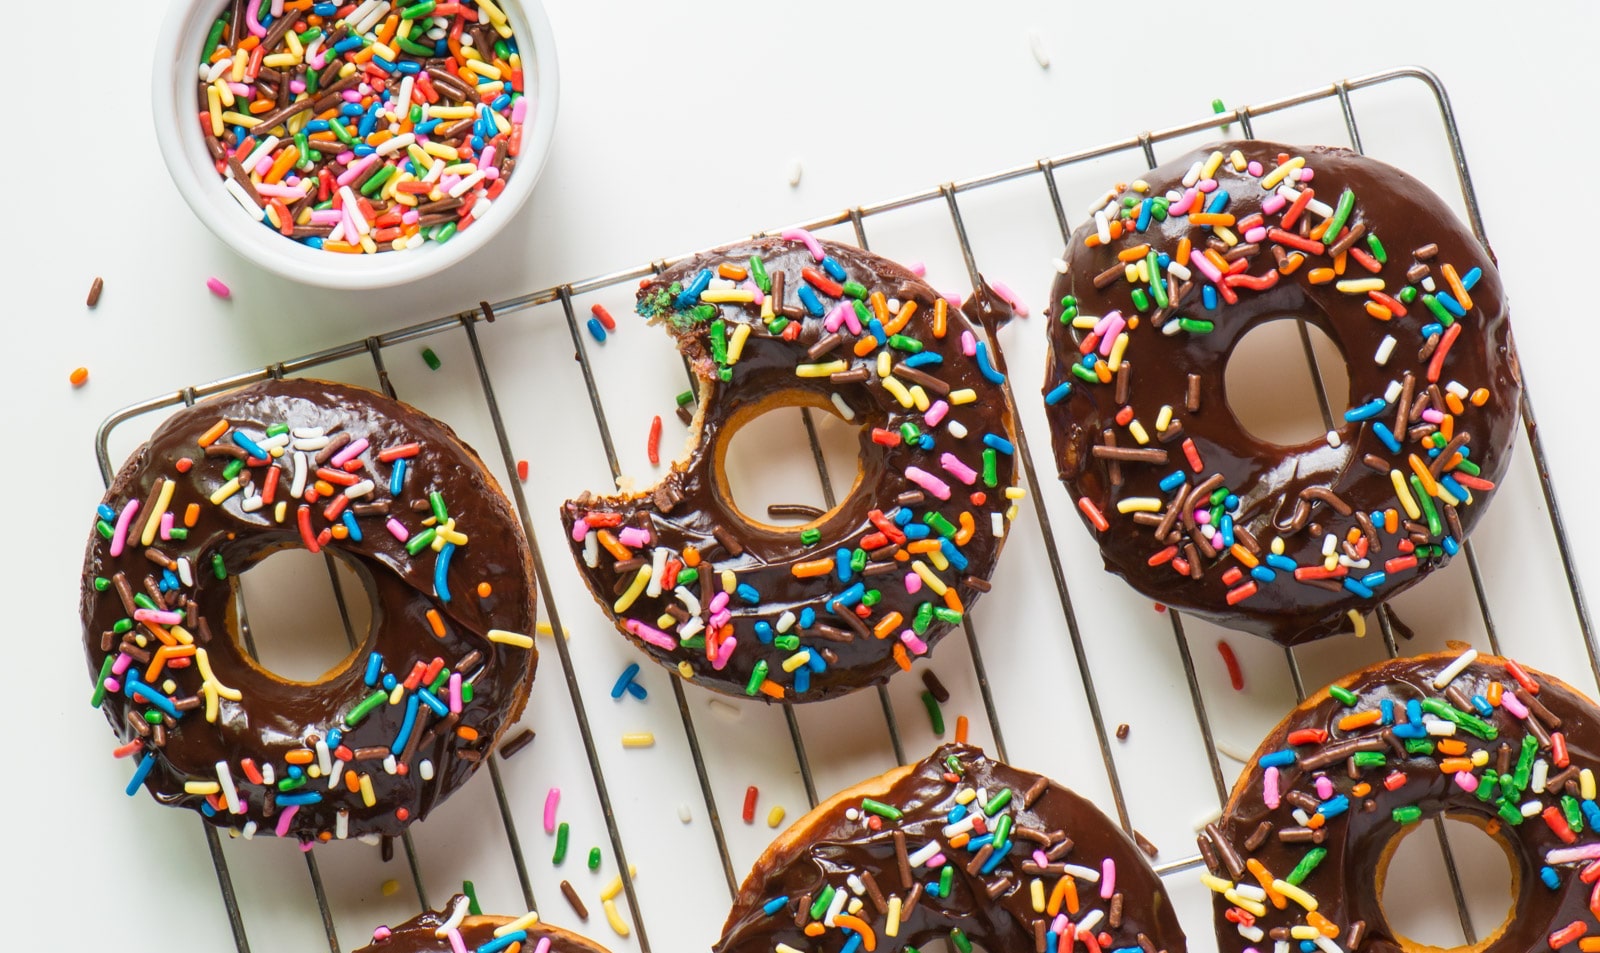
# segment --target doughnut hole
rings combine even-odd
[[[1238,341],[1228,358],[1224,373],[1224,387],[1228,407],[1243,429],[1256,440],[1272,445],[1293,447],[1323,440],[1329,428],[1323,414],[1317,384],[1320,377],[1335,429],[1344,426],[1343,413],[1348,407],[1350,386],[1345,357],[1336,344],[1320,327],[1297,318],[1286,316],[1261,320]],[[1301,336],[1303,328],[1311,343],[1316,369],[1307,361]]]
[[[236,591],[240,605],[233,629],[247,656],[253,656],[256,665],[278,680],[301,684],[320,684],[328,681],[350,664],[370,635],[374,598],[366,581],[347,559],[334,553],[313,554],[303,548],[293,547],[270,552],[239,576]]]
[[[795,392],[773,396],[736,412],[725,425],[715,450],[717,487],[725,502],[746,522],[771,529],[795,532],[827,521],[854,492],[862,480],[861,442],[866,439],[859,416],[855,422],[845,421],[829,401],[813,393]],[[803,417],[810,416],[835,502],[829,505]],[[768,506],[796,504],[813,507],[823,515],[782,515],[769,513]]]
[[[1475,816],[1445,814],[1444,823],[1452,857],[1459,875],[1463,897],[1480,941],[1470,947],[1465,944],[1457,908],[1450,890],[1446,864],[1431,822],[1408,825],[1387,845],[1377,867],[1381,909],[1391,931],[1407,950],[1437,949],[1482,951],[1497,941],[1510,921],[1513,900],[1520,886],[1511,849],[1501,835],[1490,835],[1484,828],[1485,821]]]

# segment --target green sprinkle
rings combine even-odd
[[[888,820],[899,820],[902,816],[902,811],[890,805],[871,798],[863,798],[861,802],[861,809],[869,813],[875,814]]]
[[[982,460],[982,477],[984,485],[992,488],[998,486],[998,452],[992,448],[987,448],[983,451]]]
[[[946,538],[952,537],[957,533],[957,528],[949,522],[947,518],[937,511],[930,511],[923,518],[923,522]]]
[[[430,348],[425,347],[421,352],[421,356],[428,367],[433,370],[437,370],[442,366],[442,362],[435,352]]]
[[[451,670],[447,667],[442,669],[433,681],[429,686],[429,691],[436,693],[447,683],[451,674]]]
[[[1135,308],[1141,312],[1149,309],[1151,303],[1148,294],[1141,288],[1135,288],[1131,293],[1131,299]]]
[[[1381,242],[1375,233],[1368,233],[1366,240],[1369,249],[1373,257],[1381,264],[1387,263],[1387,255],[1386,250]]]
[[[923,602],[919,606],[913,618],[912,628],[917,635],[924,635],[933,618],[933,607],[931,603]]]
[[[1513,776],[1511,787],[1515,789],[1515,796],[1520,796],[1521,791],[1527,787],[1531,773],[1531,768],[1537,752],[1538,743],[1533,734],[1524,736],[1518,761]]]
[[[995,836],[993,842],[997,851],[1003,854],[1009,849],[1009,836],[1013,823],[1012,815],[1007,814],[999,817],[994,829]]]
[[[115,534],[114,527],[108,522],[102,519],[97,521],[96,525],[96,529],[99,534],[106,539],[112,539]]]
[[[1228,111],[1226,108],[1222,99],[1218,98],[1213,100],[1211,105],[1214,114],[1222,114]],[[1225,134],[1231,130],[1231,123],[1222,123],[1221,129]]]
[[[907,443],[912,443],[917,441],[920,437],[920,432],[914,423],[908,421],[902,424],[898,429],[903,441]]]
[[[1570,795],[1563,795],[1561,802],[1562,810],[1569,825],[1575,833],[1582,833],[1584,829],[1582,814],[1577,800]]]
[[[1164,221],[1167,217],[1169,209],[1169,202],[1164,198],[1155,198],[1152,203],[1151,210],[1152,217],[1157,221]]]
[[[101,706],[106,692],[105,681],[110,675],[116,659],[116,655],[108,655],[103,661],[98,678],[96,679],[95,686],[91,699],[91,706],[97,708]]]
[[[675,400],[678,407],[686,407],[695,401],[695,392],[691,389],[678,394]]]
[[[345,725],[353,727],[365,718],[370,713],[386,702],[388,693],[380,689],[374,692],[354,707],[345,717]]]
[[[940,876],[940,890],[939,895],[941,898],[948,897],[953,887],[953,865],[947,863],[943,866]],[[970,944],[969,946],[961,953],[970,953]]]
[[[223,33],[229,24],[229,17],[221,17],[214,22],[209,31],[205,42],[201,48],[202,52],[201,65],[205,66],[209,65],[211,57],[220,44]]]
[[[136,607],[148,610],[155,611],[159,609],[155,602],[145,593],[139,592],[134,594],[133,599]]]
[[[602,857],[601,849],[597,846],[591,848],[588,857],[587,866],[592,871],[598,869],[601,863]]]
[[[985,814],[992,817],[1012,800],[1013,793],[1010,788],[1004,788],[984,805]],[[996,842],[1004,839],[997,836]]]
[[[929,716],[933,733],[937,736],[943,736],[945,729],[942,713],[937,698],[929,691],[924,691],[921,696]]]
[[[710,331],[713,360],[720,365],[727,363],[727,328],[725,320],[718,318],[712,322]]]
[[[1476,796],[1480,802],[1488,802],[1493,796],[1499,776],[1493,769],[1486,769],[1480,779],[1479,786],[1476,792]]]
[[[799,640],[798,636],[791,634],[775,635],[774,644],[778,649],[788,652],[793,652],[799,648]]]
[[[1430,534],[1437,537],[1443,534],[1443,524],[1437,508],[1434,503],[1432,496],[1425,491],[1419,478],[1413,473],[1408,480],[1424,514]]]
[[[1414,286],[1409,285],[1401,289],[1398,298],[1403,303],[1408,304],[1412,303],[1417,298],[1418,292]]]
[[[437,534],[436,527],[428,527],[422,532],[412,537],[407,541],[406,546],[409,554],[415,555],[431,544]]]
[[[112,629],[113,633],[118,635],[125,634],[133,629],[133,624],[131,618],[124,617],[118,620],[113,624]]]
[[[871,608],[875,606],[882,598],[882,592],[878,589],[869,589],[863,595],[861,604]]]
[[[1440,323],[1447,327],[1454,323],[1455,319],[1453,315],[1442,306],[1433,294],[1424,294],[1420,297],[1423,303]]]
[[[888,341],[889,347],[910,353],[917,353],[923,351],[923,344],[918,340],[903,334],[894,334],[889,337]]]
[[[867,561],[867,554],[865,550],[857,548],[852,550],[849,564],[853,573],[861,573],[865,568]]]
[[[836,889],[829,884],[815,899],[809,911],[810,918],[814,920],[820,918],[828,908]]]
[[[963,614],[958,611],[950,609],[944,606],[939,606],[935,605],[933,609],[933,614],[935,618],[945,623],[953,625],[960,624],[963,619]]]
[[[950,934],[952,943],[960,953],[972,953],[973,945],[960,928],[952,928]],[[944,882],[948,877],[942,878],[941,887],[941,898],[948,897],[948,886]],[[948,875],[952,872],[947,864],[945,874]]]
[[[717,316],[717,307],[712,304],[701,304],[693,307],[690,311],[691,317],[698,323],[703,323],[711,320]]]
[[[1479,476],[1481,473],[1481,468],[1469,460],[1463,459],[1455,468],[1472,476]]]
[[[439,244],[447,243],[457,232],[457,226],[456,222],[452,221],[446,223],[437,230],[434,234],[432,240]],[[338,124],[335,124],[333,128],[338,129]]]
[[[1181,329],[1192,334],[1202,335],[1211,333],[1215,327],[1214,322],[1208,320],[1185,317],[1179,317],[1178,322]]]
[[[752,256],[749,260],[749,272],[756,285],[764,294],[770,293],[772,286],[771,280],[762,260],[759,256]]]
[[[280,792],[287,793],[302,787],[308,783],[304,775],[297,777],[288,777],[281,779],[277,782],[277,787]]]
[[[1386,756],[1383,752],[1357,752],[1354,756],[1354,762],[1357,768],[1363,769],[1382,768],[1386,765]]]
[[[691,651],[702,650],[705,646],[705,636],[697,635],[690,638],[681,640],[680,646]]]
[[[691,567],[680,571],[678,577],[679,584],[687,586],[692,585],[698,581],[699,575],[699,571],[697,567]]]
[[[561,822],[558,827],[554,852],[552,856],[552,864],[558,866],[563,863],[568,849],[569,827],[568,822]]]
[[[1099,378],[1093,370],[1085,367],[1080,362],[1073,362],[1070,366],[1070,370],[1074,375],[1087,382],[1092,384],[1099,383]]]
[[[397,166],[391,165],[382,165],[377,172],[370,176],[360,189],[362,195],[370,197],[378,193],[389,178],[395,174]]]
[[[821,537],[820,529],[813,527],[802,530],[800,535],[802,543],[808,546],[817,544]]]
[[[868,292],[865,286],[859,282],[851,280],[846,282],[841,286],[844,295],[853,299],[861,299],[866,297]]]
[[[152,710],[144,713],[144,720],[149,724],[154,725],[162,723],[163,715],[161,712]]]
[[[434,517],[441,523],[447,522],[449,518],[447,509],[441,492],[437,491],[430,491],[428,499]]]
[[[1322,861],[1328,855],[1328,849],[1321,847],[1312,847],[1286,878],[1286,882],[1298,886]]]
[[[1417,822],[1421,818],[1422,810],[1418,805],[1408,805],[1396,808],[1392,812],[1392,817],[1395,822],[1404,825]]]
[[[1502,803],[1499,808],[1497,813],[1505,822],[1513,826],[1519,826],[1524,820],[1523,816],[1519,808],[1515,804],[1509,803]]]
[[[482,916],[482,911],[478,901],[474,885],[472,881],[468,880],[463,880],[462,891],[469,901],[469,913],[474,916]]]
[[[237,458],[229,459],[222,472],[222,475],[225,480],[230,480],[237,476],[244,468],[245,464],[243,460]]]
[[[1422,703],[1423,710],[1455,723],[1460,728],[1483,740],[1495,740],[1498,734],[1497,729],[1492,725],[1476,716],[1461,711],[1445,702],[1435,699],[1425,699]]]
[[[1425,739],[1409,739],[1405,741],[1405,749],[1409,755],[1431,755],[1435,748],[1434,743]]]
[[[474,694],[474,682],[462,682],[461,692],[463,704],[471,704]]]
[[[111,585],[111,581],[104,577],[97,576],[94,580],[93,584],[96,591],[103,592],[107,590]]]
[[[1329,694],[1347,707],[1352,707],[1357,704],[1359,697],[1354,693],[1340,685],[1331,685],[1328,689]]]
[[[1333,215],[1329,220],[1324,231],[1324,238],[1331,240],[1336,240],[1346,223],[1354,207],[1355,197],[1353,190],[1345,187],[1338,200]]]
[[[769,666],[765,659],[757,660],[745,687],[746,696],[752,696],[756,695],[767,675]]]
[[[398,14],[402,20],[415,20],[427,16],[432,13],[436,5],[435,0],[421,0],[423,1],[401,9]]]

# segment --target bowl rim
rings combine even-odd
[[[216,236],[247,261],[299,283],[340,290],[368,290],[405,285],[429,277],[470,258],[487,245],[526,203],[549,158],[559,103],[559,74],[553,32],[541,0],[498,0],[497,5],[508,14],[527,72],[531,53],[535,114],[525,121],[523,142],[517,166],[489,213],[474,223],[474,227],[443,245],[429,242],[419,249],[370,255],[338,255],[313,249],[280,235],[245,216],[217,177],[202,137],[194,134],[189,105],[195,92],[191,62],[198,64],[198,47],[204,40],[209,22],[201,14],[214,7],[220,15],[226,4],[223,0],[187,0],[170,6],[155,44],[151,83],[153,116],[158,147],[173,183],[193,213]]]

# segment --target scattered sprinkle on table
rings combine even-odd
[[[1126,740],[1130,732],[1130,726],[1126,723],[1122,723],[1118,725],[1115,733],[1116,737],[1119,741]]]
[[[660,462],[660,456],[659,452],[663,426],[661,417],[657,414],[653,419],[649,432],[647,446],[648,458],[652,466],[658,466]]]
[[[554,833],[556,826],[557,809],[559,804],[560,794],[560,787],[551,787],[548,791],[543,810],[543,824],[546,834]]]
[[[681,823],[686,824],[690,823],[692,819],[691,809],[687,803],[681,803],[678,807],[678,816]]]
[[[756,806],[759,792],[757,786],[749,785],[745,793],[742,814],[743,821],[747,824],[753,823]]]
[[[1049,55],[1042,38],[1038,31],[1030,31],[1028,36],[1029,48],[1040,68],[1048,69],[1051,63]]]
[[[640,748],[654,746],[655,738],[652,732],[638,732],[636,733],[626,733],[622,735],[621,742],[624,748]]]
[[[792,188],[798,187],[801,181],[803,172],[802,165],[799,159],[794,159],[790,164],[788,172],[788,183]]]
[[[427,366],[432,370],[437,370],[441,368],[442,362],[438,355],[430,348],[426,347],[421,350],[421,356]]]
[[[921,696],[924,705],[928,713],[932,731],[937,736],[943,736],[945,728],[942,712],[938,700],[932,691],[924,691]]]
[[[587,865],[589,870],[593,871],[598,870],[602,860],[602,853],[600,847],[596,846],[591,848],[588,856]]]
[[[1225,640],[1218,640],[1217,646],[1226,668],[1232,688],[1236,691],[1242,691],[1244,687],[1244,680],[1241,666],[1233,649]]]
[[[85,367],[78,367],[71,372],[69,376],[69,381],[74,388],[79,388],[83,386],[87,383],[89,376],[89,370]]]
[[[614,331],[616,327],[615,319],[603,305],[597,302],[591,306],[591,312],[595,319],[597,319],[607,331]]]
[[[576,891],[568,881],[563,880],[560,885],[561,892],[580,920],[587,921],[589,914],[587,909]]]
[[[500,749],[500,757],[505,758],[510,758],[529,745],[536,738],[533,730],[524,728],[514,737],[502,745]]]
[[[1222,99],[1218,98],[1212,101],[1212,107],[1214,114],[1224,114],[1227,110]],[[1231,123],[1223,123],[1221,128],[1224,133],[1230,132],[1231,127]]]
[[[528,481],[530,470],[529,462],[525,459],[519,459],[516,464],[516,470],[519,480],[523,482]]]
[[[103,278],[97,276],[92,283],[86,299],[86,307],[93,309],[97,306],[103,291],[104,283]]]
[[[397,880],[393,879],[387,879],[381,885],[381,892],[383,896],[387,897],[395,895],[399,890],[399,884]]]
[[[590,334],[597,342],[604,343],[607,338],[607,329],[597,317],[591,317],[586,321],[586,326]]]
[[[207,288],[216,296],[220,298],[227,299],[231,297],[231,291],[228,285],[218,278],[214,276],[207,279],[206,284]]]
[[[951,696],[948,690],[942,683],[931,669],[925,669],[922,673],[921,677],[925,686],[941,704],[949,701]]]
[[[787,814],[783,806],[776,805],[772,807],[767,816],[767,826],[775,830],[782,822]]]

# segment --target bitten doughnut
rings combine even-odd
[[[967,745],[946,745],[920,764],[898,768],[832,797],[799,820],[763,853],[741,887],[715,953],[770,953],[774,950],[819,951],[908,950],[942,937],[956,950],[1066,952],[1081,940],[1087,949],[1183,952],[1186,941],[1161,882],[1134,841],[1089,802],[1046,778],[1010,767]]]
[[[1491,256],[1436,195],[1404,172],[1346,150],[1245,141],[1199,150],[1108,193],[1073,238],[1053,290],[1045,398],[1060,475],[1101,548],[1106,568],[1161,603],[1290,644],[1330,635],[1454,557],[1483,510],[1510,458],[1522,389],[1501,284]],[[1325,436],[1294,447],[1266,444],[1245,433],[1228,404],[1223,374],[1240,339],[1262,321],[1299,318],[1327,332],[1347,363],[1351,406],[1331,408],[1337,426]],[[1298,348],[1283,361],[1304,361]]]
[[[129,796],[144,785],[162,803],[196,809],[213,825],[310,841],[399,832],[463,784],[523,708],[535,668],[532,565],[518,518],[480,461],[446,426],[415,409],[362,388],[313,380],[272,380],[246,387],[176,412],[123,466],[105,496],[87,549],[81,611],[94,698],[123,743],[116,753],[130,761]],[[364,582],[372,604],[370,632],[350,654],[314,682],[288,681],[263,669],[244,648],[236,618],[238,577],[272,552],[293,546],[342,556]],[[296,591],[271,595],[294,603]]]
[[[379,927],[373,932],[372,943],[356,953],[488,953],[509,952],[516,943],[523,953],[608,953],[605,949],[587,938],[545,923],[532,913],[517,918],[470,914],[468,897],[457,893],[441,911],[427,911],[395,927]]]
[[[1395,934],[1386,923],[1380,901],[1388,865],[1401,839],[1438,814],[1476,824],[1502,845],[1511,863],[1512,917],[1472,951],[1576,950],[1576,939],[1600,929],[1592,884],[1600,856],[1594,768],[1600,745],[1600,713],[1592,701],[1551,676],[1470,649],[1383,662],[1345,677],[1300,705],[1264,741],[1234,788],[1221,820],[1208,827],[1199,838],[1213,891],[1220,950],[1260,949],[1276,940],[1310,942],[1327,952],[1396,949],[1418,953],[1428,948]]]
[[[575,556],[590,589],[621,630],[653,658],[691,680],[728,694],[803,702],[882,682],[930,650],[985,591],[1021,490],[1014,485],[1012,412],[999,371],[961,313],[907,269],[859,249],[824,242],[798,231],[718,249],[676,265],[639,290],[638,312],[672,332],[699,385],[692,451],[653,490],[631,495],[578,498],[562,508]],[[799,525],[777,526],[742,513],[729,495],[724,456],[735,432],[764,413],[784,407],[808,407],[834,414],[860,427],[861,470],[839,507]]]

